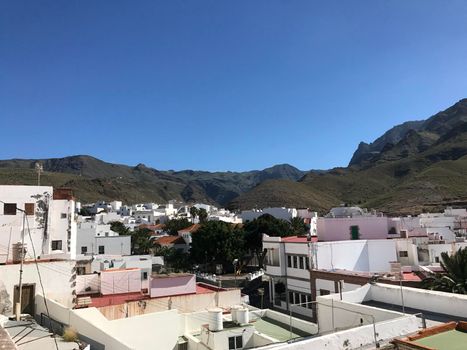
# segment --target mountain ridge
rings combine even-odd
[[[218,205],[225,205],[240,194],[250,189],[259,183],[268,179],[287,179],[295,181],[302,177],[306,172],[298,169],[288,164],[279,164],[260,170],[255,170],[243,172],[217,172],[186,170],[176,171],[157,170],[140,163],[134,166],[110,163],[88,155],[76,155],[60,158],[28,159],[16,159],[0,160],[0,183],[15,183],[14,178],[7,181],[8,171],[31,173],[26,178],[20,176],[21,181],[30,184],[34,183],[33,175],[35,163],[40,162],[43,166],[44,172],[43,181],[47,181],[47,176],[54,174],[51,184],[71,187],[85,201],[94,201],[100,199],[118,199],[113,196],[120,196],[122,200],[128,202],[144,200],[156,200],[160,201],[172,199],[187,201],[202,201]],[[57,174],[64,174],[65,181],[57,181]],[[94,190],[95,194],[90,193]]]
[[[424,211],[440,210],[445,205],[467,205],[467,130],[467,99],[462,99],[452,106],[422,121],[404,123],[396,126],[385,133],[370,144],[360,144],[353,156],[348,167],[335,168],[320,174],[309,172],[298,181],[299,186],[285,181],[274,184],[261,184],[236,198],[231,204],[232,208],[246,209],[252,206],[264,207],[278,202],[267,197],[266,191],[284,193],[283,202],[296,207],[316,207],[316,201],[301,197],[301,193],[309,193],[310,197],[326,193],[326,199],[322,201],[334,205],[346,203],[359,205],[377,209],[390,214],[414,214]],[[328,204],[323,210],[330,209]]]

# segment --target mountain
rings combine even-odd
[[[463,99],[447,109],[434,115],[426,120],[409,122],[396,126],[370,144],[361,143],[355,152],[348,167],[332,169],[326,172],[310,172],[297,182],[283,181],[272,183],[268,182],[262,183],[236,198],[230,205],[235,208],[264,207],[281,203],[297,207],[309,207],[326,212],[333,204],[350,203],[380,210],[392,214],[414,214],[424,211],[438,210],[447,205],[467,205],[467,99]]]
[[[249,190],[263,181],[271,179],[283,179],[295,181],[301,178],[306,172],[301,171],[287,164],[276,165],[267,169],[244,172],[213,172],[186,170],[182,171],[161,171],[139,164],[133,167],[125,165],[109,163],[87,155],[79,155],[61,158],[41,159],[22,159],[0,160],[0,184],[37,184],[37,176],[34,170],[35,163],[40,162],[43,166],[44,172],[41,178],[41,183],[45,185],[52,185],[56,187],[69,187],[73,189],[77,197],[84,202],[92,202],[98,200],[111,200],[118,199],[128,203],[151,201],[159,202],[175,199],[187,202],[204,202],[223,206],[239,195]]]

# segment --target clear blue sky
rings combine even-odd
[[[0,158],[34,158],[89,154],[107,161],[134,165],[140,162],[159,169],[239,170],[258,169],[280,163],[289,163],[303,169],[345,166],[360,141],[372,141],[392,126],[407,120],[424,119],[467,96],[467,0],[397,0],[340,1],[323,0],[245,1],[197,0],[171,1],[83,1],[36,1],[2,0],[0,4]]]

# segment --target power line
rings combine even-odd
[[[50,317],[50,315],[48,307],[47,299],[44,288],[40,271],[37,260],[36,255],[34,244],[32,240],[29,224],[29,222],[27,216],[25,212],[23,212],[23,214],[26,219],[26,221],[28,232],[29,237],[31,241],[32,251],[33,249],[34,260],[36,267],[40,284],[44,299],[44,302],[48,319],[50,324],[56,349],[59,350],[58,345],[56,338],[56,334],[54,329],[52,320]]]

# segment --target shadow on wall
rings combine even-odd
[[[12,302],[4,284],[1,280],[0,282],[0,314],[7,315],[11,314],[12,312]]]

